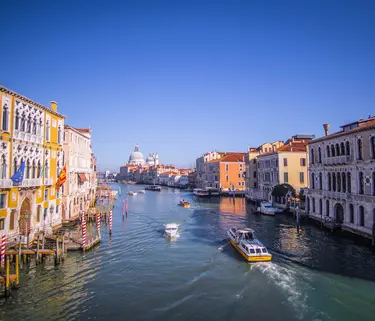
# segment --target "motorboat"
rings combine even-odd
[[[178,230],[179,225],[175,223],[164,224],[165,230],[165,234],[166,236],[171,238],[174,237],[179,237]]]
[[[217,189],[208,187],[209,188],[206,188],[207,192],[208,190],[209,196],[220,196],[220,191]]]
[[[185,208],[190,208],[190,203],[184,200],[181,200],[179,204],[179,206],[181,206]]]
[[[210,195],[209,191],[205,189],[201,189],[197,188],[199,189],[194,189],[193,192],[194,195],[200,197],[209,197]]]
[[[145,187],[145,190],[155,191],[159,191],[159,192],[161,191],[161,187],[156,185],[149,185]]]
[[[137,192],[131,191],[130,192],[129,190],[128,195],[133,196],[137,195]]]
[[[141,194],[145,194],[145,190],[139,190],[138,193]]]
[[[263,262],[272,260],[272,254],[270,254],[264,245],[256,238],[253,230],[249,228],[245,228],[239,229],[235,227],[229,229],[227,233],[230,239],[230,242],[235,249],[249,262]]]
[[[268,215],[274,215],[283,211],[279,209],[272,206],[272,204],[267,202],[262,202],[258,208],[257,207],[257,211],[263,214]]]

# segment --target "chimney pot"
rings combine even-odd
[[[57,112],[57,102],[53,101],[51,101],[50,104],[50,109],[55,112]]]
[[[329,135],[328,134],[329,128],[330,128],[330,124],[323,124],[323,127],[325,132],[325,136]]]

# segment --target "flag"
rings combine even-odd
[[[45,165],[44,164],[39,173],[39,178],[41,178],[43,174],[45,169]]]
[[[65,164],[62,170],[59,175],[58,179],[57,184],[58,187],[65,183],[66,179],[66,166]]]
[[[25,166],[25,161],[22,161],[20,166],[16,172],[15,172],[11,178],[12,181],[16,183],[21,183],[23,181]]]

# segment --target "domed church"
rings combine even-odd
[[[157,153],[153,153],[155,154],[150,153],[146,160],[146,162],[143,155],[139,150],[139,146],[137,145],[136,144],[134,151],[130,154],[128,164],[139,166],[145,166],[158,165],[159,163],[159,158]]]

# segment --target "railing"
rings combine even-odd
[[[11,183],[13,183],[12,180],[8,179],[0,179],[0,188],[8,188],[12,187],[13,184]]]
[[[53,178],[45,178],[44,180],[44,184],[47,185],[52,185],[53,184],[52,179]]]
[[[342,156],[338,156],[326,158],[324,160],[324,164],[327,165],[334,165],[351,163],[353,160],[353,155],[340,155]]]
[[[23,187],[28,187],[41,186],[42,184],[42,180],[39,178],[34,178],[32,179],[23,179],[23,181],[19,183],[13,182],[12,181],[12,186]]]
[[[331,191],[323,191],[323,196],[328,197],[326,198],[331,198],[335,199],[344,200],[348,199],[350,194],[346,193]]]
[[[371,195],[359,194],[349,194],[348,200],[354,201],[365,202],[375,202],[375,196]]]

